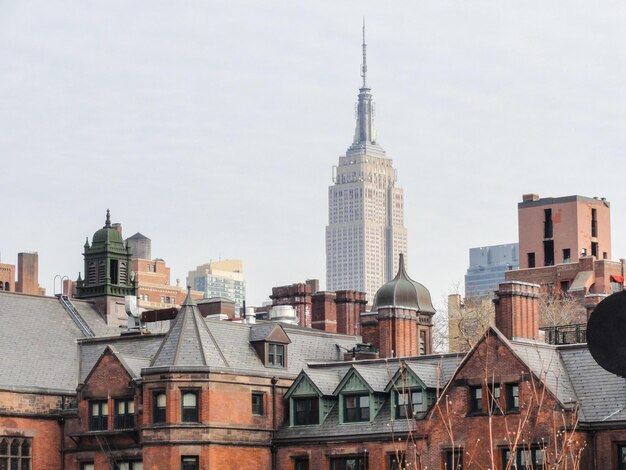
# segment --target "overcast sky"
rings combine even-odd
[[[172,269],[172,282],[209,259],[240,258],[244,261],[249,304],[261,304],[275,286],[317,277],[325,285],[325,230],[331,169],[350,144],[354,130],[354,103],[358,94],[362,16],[367,21],[368,79],[376,103],[378,139],[398,171],[399,185],[404,188],[409,274],[430,289],[434,302],[466,273],[469,247],[517,242],[517,205],[523,193],[537,192],[543,197],[577,194],[608,198],[612,208],[613,258],[626,257],[625,183],[626,119],[626,3],[622,2],[544,1],[506,2],[456,1],[382,2],[160,1],[53,2],[0,0],[0,261],[15,263],[19,251],[39,251],[40,282],[51,294],[56,273],[74,278],[83,269],[82,246],[104,223],[106,209],[123,225],[125,238],[139,231],[152,239],[152,256],[163,258]]]

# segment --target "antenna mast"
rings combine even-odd
[[[363,17],[363,23],[362,32],[363,38],[362,49],[363,59],[361,67],[361,76],[363,79],[363,88],[367,88],[366,76],[367,76],[366,50],[365,35],[365,20]]]

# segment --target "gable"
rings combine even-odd
[[[392,390],[402,390],[414,388],[419,388],[426,389],[427,387],[425,383],[417,376],[413,370],[404,364],[403,364],[394,375],[387,386],[384,392],[388,392]]]
[[[86,378],[84,384],[80,389],[83,398],[115,396],[123,396],[128,394],[129,390],[134,387],[128,385],[133,378],[124,365],[110,347],[107,347]]]
[[[285,398],[288,399],[293,396],[293,397],[304,396],[321,396],[320,392],[314,384],[306,374],[305,372],[302,372],[290,388],[285,395]]]
[[[370,387],[354,368],[351,368],[346,374],[333,393],[336,395],[340,393],[365,392],[372,392]]]

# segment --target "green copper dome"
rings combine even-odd
[[[92,241],[92,245],[106,244],[107,243],[111,245],[115,244],[119,244],[119,246],[124,247],[124,242],[122,236],[119,232],[111,227],[110,216],[110,211],[107,209],[106,219],[104,227],[100,229],[94,233]]]
[[[402,254],[400,254],[399,269],[395,278],[382,286],[377,292],[374,299],[372,311],[377,311],[382,308],[401,308],[413,310],[425,314],[434,314],[435,312],[429,291],[421,284],[413,280],[407,275],[404,264],[404,259]]]

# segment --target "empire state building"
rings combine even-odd
[[[380,286],[392,279],[398,269],[399,253],[407,253],[407,235],[404,223],[403,190],[396,186],[397,173],[382,147],[378,144],[374,124],[374,111],[371,90],[367,84],[367,72],[365,30],[363,26],[363,60],[361,68],[362,86],[359,90],[354,140],[344,156],[340,156],[338,165],[333,168],[333,183],[329,188],[329,220],[326,230],[326,273],[328,290],[356,290],[366,292],[369,304]]]

